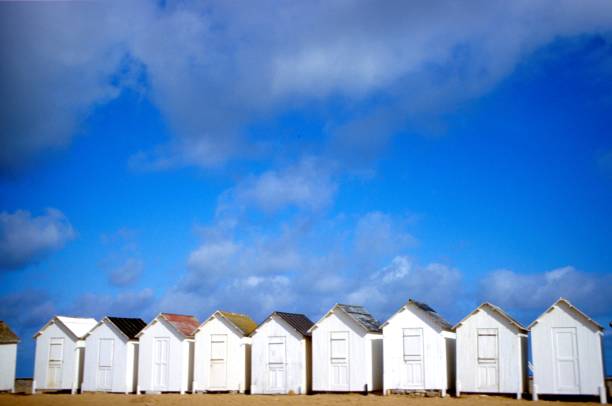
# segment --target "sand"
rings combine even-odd
[[[533,405],[542,406],[554,404],[558,406],[581,405],[596,405],[599,399],[593,398],[591,402],[560,401],[547,401],[541,400],[536,403],[526,400],[517,400],[509,397],[495,396],[465,395],[460,398],[423,398],[400,395],[383,396],[377,395],[364,396],[357,394],[324,394],[308,396],[272,396],[229,394],[210,394],[182,395],[174,394],[152,395],[136,395],[104,394],[98,393],[81,395],[55,394],[23,395],[0,394],[0,405],[23,406],[40,406],[44,405],[55,406],[85,405],[90,406],[121,406],[125,405],[138,406],[189,406],[193,405],[212,406],[272,405],[277,406],[315,406],[330,405],[351,406],[355,405],[400,406],[422,405],[427,406],[442,406],[481,405],[510,406]]]

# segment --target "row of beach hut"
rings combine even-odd
[[[196,392],[234,392],[258,394],[305,394],[313,392],[369,392],[382,390],[385,394],[418,391],[439,391],[443,397],[449,391],[475,393],[510,393],[519,397],[528,392],[528,335],[530,331],[533,368],[532,398],[537,401],[538,394],[598,395],[602,403],[606,403],[602,339],[604,328],[564,299],[560,299],[526,328],[498,307],[489,303],[482,304],[453,327],[426,304],[411,299],[382,325],[361,306],[336,304],[315,324],[302,314],[274,312],[258,325],[248,315],[217,311],[201,324],[194,316],[161,313],[147,325],[142,319],[106,317],[98,323],[95,319],[55,316],[35,335],[36,347],[33,390],[99,391],[127,393]]]

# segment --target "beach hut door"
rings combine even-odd
[[[405,369],[406,386],[413,388],[424,388],[423,369],[423,330],[420,328],[409,328],[403,330],[403,345]]]
[[[170,346],[169,338],[155,338],[154,345],[153,382],[154,388],[162,390],[168,388],[169,370],[169,344]]]
[[[211,337],[211,347],[210,370],[210,387],[213,389],[224,389],[227,384],[227,335],[212,334]]]
[[[349,339],[348,332],[330,332],[330,360],[331,366],[330,370],[331,374],[331,389],[341,391],[349,391]]]
[[[113,365],[114,343],[114,339],[100,339],[99,342],[98,367],[98,377],[97,381],[98,389],[104,391],[112,389],[112,369]]]
[[[555,359],[555,363],[557,388],[559,392],[564,392],[579,393],[579,378],[577,354],[576,328],[553,328]]]
[[[47,380],[47,388],[52,389],[57,388],[61,388],[62,384],[63,355],[64,353],[64,338],[50,338],[49,354],[49,358]]]
[[[268,374],[269,380],[268,384],[270,392],[278,392],[282,393],[286,391],[286,350],[285,337],[270,337],[268,345]]]
[[[484,391],[498,391],[499,384],[498,379],[499,372],[498,371],[499,366],[498,347],[498,329],[478,329],[477,336],[478,358],[477,365],[478,389]]]

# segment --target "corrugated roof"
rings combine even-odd
[[[308,317],[303,314],[299,314],[282,312],[273,312],[272,315],[276,315],[282,319],[286,322],[297,331],[304,336],[310,336],[309,330],[314,324]]]
[[[97,325],[97,321],[95,319],[91,318],[69,317],[65,316],[56,316],[55,319],[61,322],[72,334],[79,339],[82,339],[91,329]]]
[[[444,319],[432,308],[428,305],[424,303],[411,299],[409,299],[408,304],[412,304],[427,314],[430,319],[443,330],[449,331],[452,330],[452,325]]]
[[[339,308],[343,311],[350,317],[355,320],[358,324],[365,328],[368,332],[381,333],[380,324],[363,306],[350,305],[342,304],[337,304],[335,307]]]
[[[20,340],[18,336],[12,331],[8,325],[8,324],[1,320],[0,321],[0,344],[15,344],[20,342]]]
[[[604,330],[603,326],[602,326],[584,313],[576,307],[568,300],[562,297],[561,297],[542,314],[527,327],[531,329],[539,320],[541,318],[555,307],[562,303],[569,307],[572,310],[587,321],[593,325],[596,329],[600,330]],[[612,322],[611,324],[612,328]]]
[[[490,303],[486,302],[483,303],[453,327],[453,330],[456,330],[462,323],[481,309],[489,307],[493,311],[497,313],[505,319],[511,324],[515,326],[518,330],[526,334],[528,330],[517,321],[509,315],[499,307]]]
[[[142,319],[138,318],[134,318],[114,317],[108,316],[107,319],[112,323],[126,336],[130,339],[135,339],[137,334],[147,325]]]
[[[198,328],[199,324],[198,320],[194,316],[188,315],[184,315],[165,313],[160,313],[160,316],[164,318],[168,322],[175,327],[178,332],[179,332],[187,338],[193,338],[194,331]]]
[[[248,315],[243,314],[224,311],[219,311],[217,312],[230,322],[246,336],[250,335],[257,327],[257,323],[251,319]]]

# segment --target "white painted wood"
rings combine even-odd
[[[11,344],[0,344],[0,391],[9,391],[14,392],[16,366],[17,348],[16,342]]]
[[[392,316],[388,321],[383,324],[384,390],[385,394],[395,390],[438,390],[444,393],[450,388],[454,388],[454,363],[455,333],[444,331],[436,324],[421,310],[413,304],[409,303]]]
[[[561,298],[542,315],[530,325],[533,363],[534,383],[537,387],[539,394],[571,394],[600,396],[599,387],[604,385],[602,341],[603,334],[599,326],[565,300]]]
[[[104,319],[90,331],[85,339],[85,353],[82,391],[95,391],[121,393],[132,393],[136,391],[137,357],[138,341],[129,339],[121,332],[108,319]]]
[[[191,390],[193,379],[193,340],[185,337],[179,333],[161,316],[158,316],[144,329],[138,335],[139,339],[138,352],[138,382],[139,390],[143,392],[175,392],[184,393]]]
[[[70,318],[59,316],[52,319],[34,336],[36,345],[35,354],[34,377],[37,390],[71,390],[74,394],[80,389],[83,380],[85,343],[82,336],[77,336],[75,333],[84,335],[98,323],[93,319]]]
[[[343,312],[334,307],[330,313],[311,328],[312,336],[312,385],[314,391],[348,391],[357,392],[382,390],[382,334],[374,333],[369,333]]]
[[[290,326],[280,317],[272,315],[252,333],[252,375],[251,394],[305,394],[309,392],[311,384],[310,379],[310,337],[303,336]]]
[[[237,391],[243,393],[250,388],[250,354],[251,338],[246,336],[229,322],[215,313],[207,321],[202,324],[195,334],[194,377],[195,391]]]
[[[526,332],[515,325],[493,308],[486,304],[481,306],[456,326],[456,372],[457,382],[461,382],[461,392],[492,393],[523,393],[527,386],[526,379],[527,375],[526,342]]]

